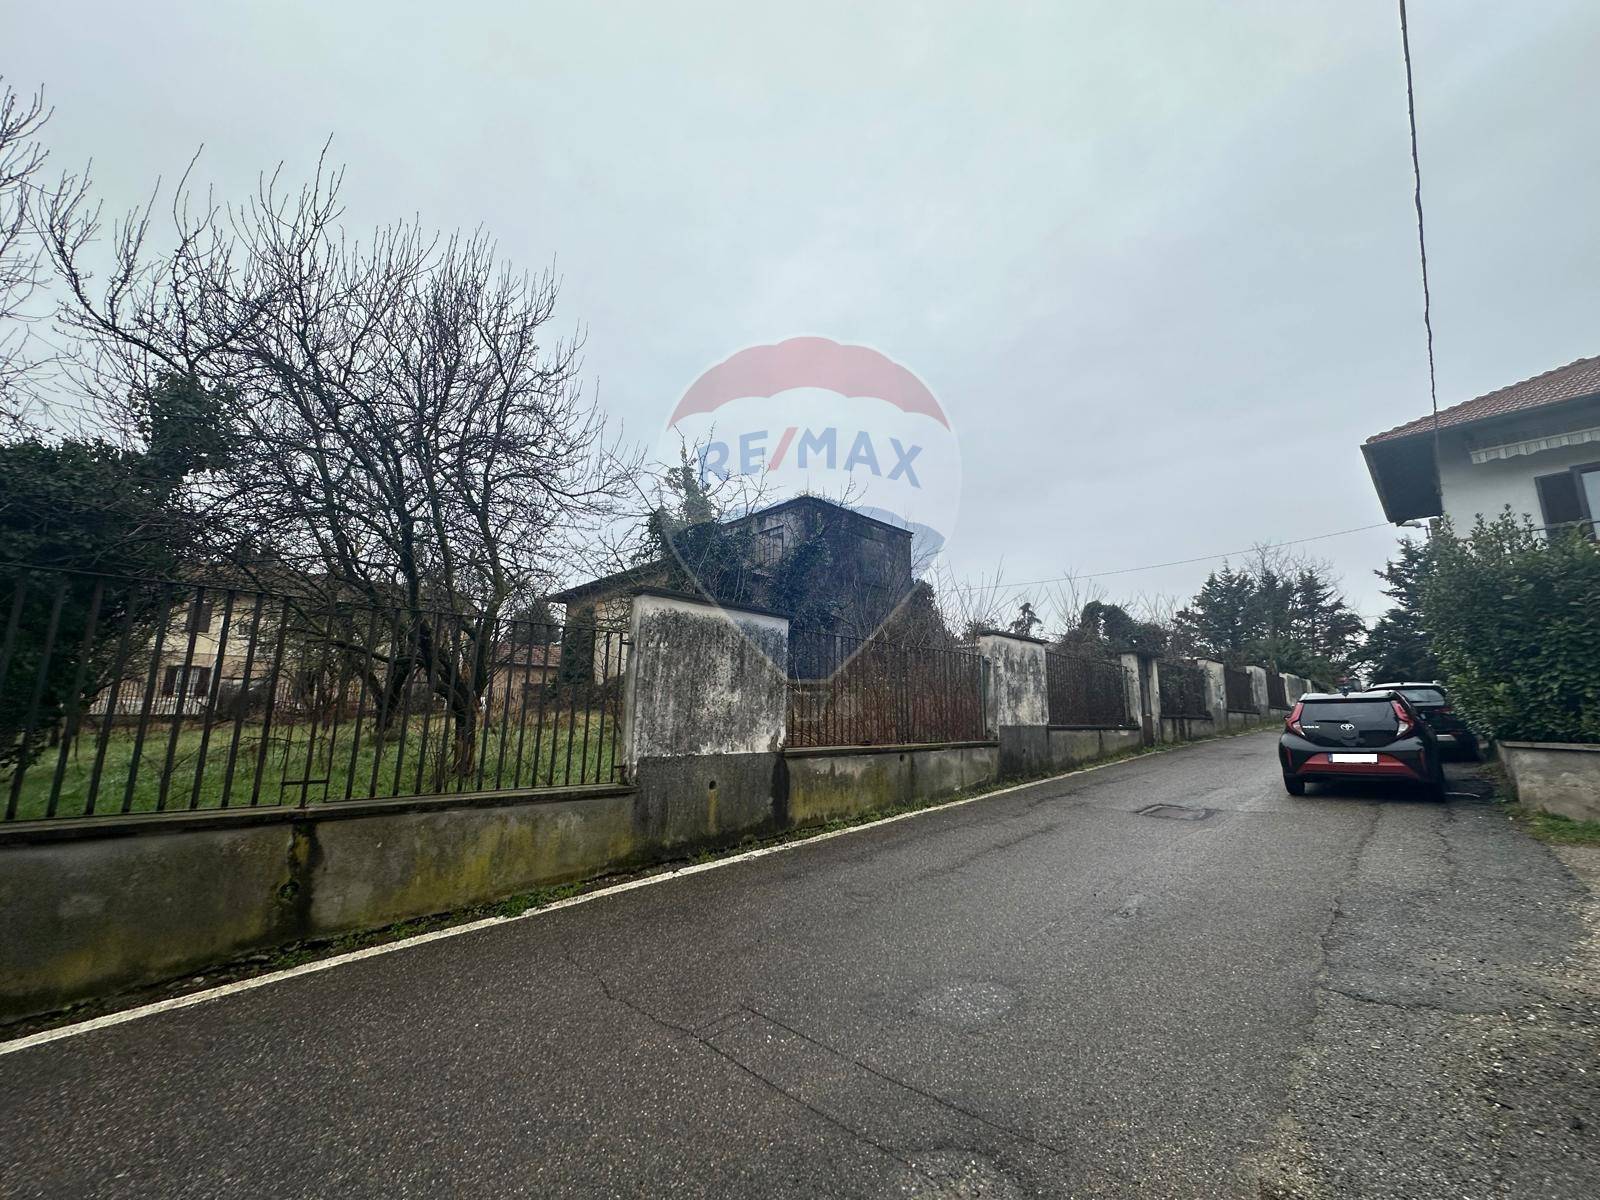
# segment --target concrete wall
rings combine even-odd
[[[1266,715],[1270,710],[1266,668],[1257,666],[1249,666],[1245,668],[1250,678],[1252,702],[1257,715]]]
[[[1158,743],[1167,740],[1163,735],[1163,728],[1160,681],[1160,662],[1153,657],[1140,657],[1141,685],[1149,699],[1143,702],[1148,706],[1150,717],[1150,730],[1148,739]]]
[[[1048,731],[1048,748],[1051,767],[1056,770],[1068,770],[1115,754],[1137,749],[1142,745],[1142,731],[1133,729],[1071,729],[1053,728]]]
[[[946,746],[918,746],[788,751],[784,756],[787,775],[787,814],[789,825],[800,827],[898,806],[937,800],[996,781],[999,775],[999,746],[994,743],[968,743]]]
[[[1211,736],[1219,729],[1211,718],[1164,717],[1160,719],[1161,732],[1160,737],[1161,742],[1178,742]]]
[[[538,799],[363,801],[303,810],[255,810],[36,823],[0,830],[0,1018],[47,1011],[79,999],[200,969],[244,954],[307,939],[322,938],[476,904],[649,861],[663,851],[638,793],[622,788],[590,788]]]
[[[1125,702],[1129,723],[1141,727],[1143,717],[1144,705],[1141,693],[1141,674],[1138,654],[1125,653],[1119,656],[1124,675]]]
[[[632,780],[638,785],[642,826],[658,854],[728,842],[750,834],[776,831],[783,823],[781,747],[786,733],[788,621],[781,616],[717,605],[695,598],[646,590],[633,599],[630,621],[632,653],[625,693],[624,751]]]
[[[35,823],[0,828],[0,1016],[44,1011],[86,996],[168,977],[251,952],[495,901],[546,886],[620,870],[788,825],[781,745],[785,732],[787,620],[767,614],[724,609],[689,598],[653,593],[637,597],[631,607],[623,750],[632,787],[323,805],[303,810],[274,809]],[[918,778],[943,780],[931,767]]]
[[[1197,664],[1205,673],[1206,708],[1210,711],[1214,728],[1218,730],[1226,728],[1227,722],[1225,667],[1220,661],[1197,659]]]
[[[697,755],[776,753],[785,738],[788,620],[780,616],[722,607],[692,598],[648,591],[634,598],[630,621],[632,660],[625,688],[624,753],[630,766],[648,759]]]
[[[1497,747],[1519,802],[1527,807],[1577,820],[1600,821],[1600,746],[1583,744],[1500,742]]]
[[[1002,633],[987,633],[978,638],[979,651],[990,661],[990,679],[987,718],[991,730],[1014,725],[1044,725],[1048,723],[1048,695],[1046,677],[1045,643],[1037,639]]]
[[[986,725],[999,744],[999,767],[1002,777],[1017,778],[1042,774],[1049,769],[1047,731],[1049,712],[1045,643],[1037,639],[992,631],[979,637],[978,648],[987,661]]]
[[[1267,725],[1274,719],[1268,705],[1266,671],[1260,667],[1246,667],[1250,677],[1253,701],[1257,709],[1254,713],[1231,712],[1227,710],[1224,665],[1217,661],[1200,659],[1195,662],[1205,672],[1205,704],[1212,717],[1207,721],[1190,721],[1187,725],[1196,732],[1186,736],[1205,736],[1211,733],[1220,733]],[[1286,676],[1286,686],[1293,695],[1291,680],[1297,677]],[[1169,730],[1173,728],[1172,722],[1163,720],[1163,725]]]

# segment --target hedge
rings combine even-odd
[[[1553,530],[1548,538],[1526,518],[1518,519],[1508,510],[1490,523],[1479,517],[1470,534],[1461,538],[1445,521],[1430,540],[1430,565],[1423,589],[1423,617],[1455,705],[1478,732],[1500,739],[1600,744],[1600,546],[1578,529]]]

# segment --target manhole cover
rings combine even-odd
[[[1140,815],[1168,819],[1194,821],[1206,819],[1213,814],[1215,810],[1168,804],[1155,804],[1136,811]]]

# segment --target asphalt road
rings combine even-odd
[[[1563,864],[1483,802],[1348,793],[1289,799],[1276,779],[1271,735],[1199,744],[697,874],[0,1057],[0,1193],[10,1196],[1218,1197],[1600,1195],[1597,1005],[1591,895]]]

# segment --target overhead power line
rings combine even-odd
[[[1260,546],[1280,547],[1307,543],[1390,526],[1388,521],[1282,541],[1265,542],[1246,548],[1197,556],[1178,560],[1092,573],[1074,573],[1040,579],[998,584],[1003,588],[1017,588],[1086,579],[1095,579],[1233,557],[1252,552]]]
[[[1398,0],[1403,56],[1405,68],[1411,153],[1414,179],[1414,195],[1424,306],[1423,310],[1426,340],[1435,469],[1437,473],[1439,460],[1439,415],[1437,397],[1433,330],[1431,323],[1431,296],[1428,277],[1414,88],[1412,63],[1409,41],[1406,0]]]

